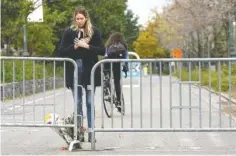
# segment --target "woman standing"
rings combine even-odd
[[[60,57],[67,57],[75,60],[78,66],[78,84],[83,86],[85,90],[86,96],[87,118],[88,121],[89,135],[88,141],[91,142],[91,90],[89,89],[91,72],[92,67],[98,62],[98,55],[104,56],[105,52],[105,48],[100,33],[91,23],[88,11],[85,8],[81,7],[80,8],[76,8],[73,14],[73,21],[71,26],[65,30],[59,47],[59,51]],[[71,89],[74,93],[73,80],[74,69],[73,65],[68,63],[66,66],[66,83],[67,87]],[[78,87],[77,111],[77,114],[83,116],[82,103],[82,88]],[[95,73],[95,77],[99,77],[99,78],[95,79],[95,84],[96,86],[100,85],[100,77],[100,71]],[[78,121],[82,121],[81,117]]]

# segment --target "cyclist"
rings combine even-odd
[[[107,42],[106,47],[106,53],[104,59],[126,59],[128,58],[127,45],[125,42],[124,38],[122,33],[118,32],[115,32],[111,34]],[[120,82],[121,74],[121,66],[120,62],[117,62],[112,64],[112,68],[114,80],[114,84],[116,93],[117,101],[116,106],[119,112],[121,112],[121,86]],[[122,70],[125,74],[126,76],[127,78],[128,64],[126,61],[122,66]],[[111,66],[110,63],[105,63],[104,66],[105,70],[111,71],[110,70]]]

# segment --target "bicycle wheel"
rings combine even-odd
[[[104,95],[103,98],[104,109],[106,114],[108,118],[110,118],[112,114],[112,105],[111,94],[110,85],[108,84],[104,87],[103,92]]]

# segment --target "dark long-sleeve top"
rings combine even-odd
[[[93,35],[88,44],[89,44],[89,49],[84,48],[80,47],[76,49],[74,49],[74,39],[78,36],[78,32],[71,29],[72,28],[67,28],[64,33],[63,35],[59,46],[58,55],[60,57],[70,58],[76,61],[76,60],[81,59],[83,64],[82,83],[82,85],[89,85],[90,83],[91,70],[94,65],[98,62],[98,55],[104,56],[105,53],[105,49],[103,41],[100,33],[97,29],[93,27]],[[72,64],[67,62],[66,67],[66,84],[68,88],[73,87],[73,80],[74,68]],[[100,72],[96,72],[95,78],[95,82],[96,86],[100,84],[99,80],[96,76],[100,77]]]

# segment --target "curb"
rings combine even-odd
[[[209,87],[206,87],[202,86],[204,87],[200,86],[203,88],[209,91],[211,91],[211,93],[213,93],[219,96],[220,93],[208,88]],[[228,95],[222,92],[221,93],[221,97],[222,97],[228,101],[230,101],[230,99]],[[236,105],[236,99],[235,99],[231,97],[231,102]]]
[[[212,89],[207,88],[209,87],[203,86],[200,84],[200,87],[205,89],[209,91],[214,94],[218,95],[218,97],[220,93]],[[227,94],[223,93],[222,91],[221,93],[221,97],[222,97],[228,101],[230,101],[230,99]],[[236,98],[235,100],[232,96],[231,98],[231,102],[236,105]],[[199,85],[191,84],[194,86],[199,87]],[[177,82],[180,83],[184,81],[180,81],[178,78],[179,81]]]

